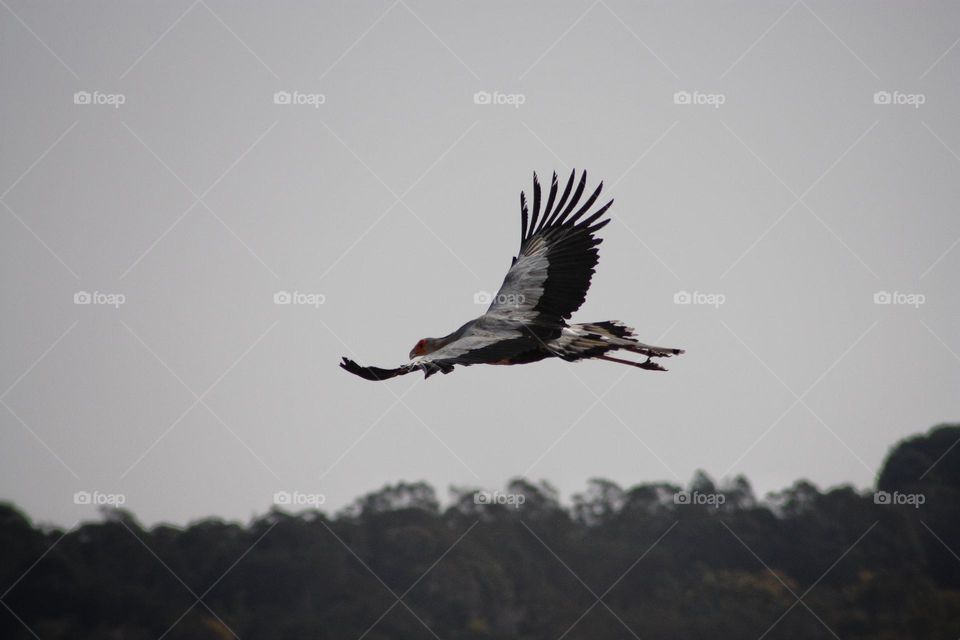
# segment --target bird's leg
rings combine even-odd
[[[665,371],[667,370],[657,363],[652,361],[648,358],[645,362],[634,362],[622,359],[604,355],[594,356],[598,359],[609,361],[654,371]]]

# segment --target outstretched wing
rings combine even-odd
[[[611,220],[599,220],[612,204],[612,200],[592,213],[588,213],[602,192],[602,182],[584,203],[580,203],[586,185],[587,175],[584,170],[574,191],[574,169],[558,201],[558,177],[553,173],[549,194],[541,216],[541,189],[535,173],[533,192],[533,215],[529,216],[525,193],[521,193],[522,229],[520,250],[487,312],[487,316],[518,323],[553,329],[561,327],[584,302],[598,259],[597,247],[602,241],[593,235]]]

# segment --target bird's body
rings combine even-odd
[[[521,193],[522,227],[521,246],[497,294],[485,313],[444,337],[421,339],[410,353],[411,362],[394,369],[361,366],[345,357],[340,367],[368,380],[382,380],[422,369],[427,377],[437,372],[450,373],[455,365],[494,364],[504,365],[525,364],[553,357],[569,361],[597,358],[652,370],[665,370],[650,359],[680,354],[683,350],[643,344],[634,339],[632,329],[617,321],[571,324],[566,321],[583,304],[598,257],[597,246],[602,241],[593,235],[610,221],[601,217],[611,205],[612,201],[589,214],[602,189],[602,185],[578,208],[586,183],[585,171],[574,191],[574,172],[558,200],[558,180],[554,173],[549,194],[541,216],[541,189],[534,174],[533,215],[529,216],[525,194]],[[624,350],[648,356],[645,362],[633,362],[606,355],[615,350]]]

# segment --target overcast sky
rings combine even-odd
[[[760,495],[805,477],[824,487],[845,483],[867,488],[896,440],[960,416],[960,214],[960,28],[960,7],[952,3],[830,2],[444,2],[240,3],[211,0],[135,3],[42,3],[7,0],[0,9],[0,246],[3,331],[0,340],[0,499],[12,500],[39,521],[67,525],[95,515],[94,506],[73,504],[76,491],[118,494],[143,521],[184,523],[209,514],[243,520],[268,509],[277,490],[323,495],[329,511],[389,482],[427,480],[445,497],[448,485],[499,488],[514,476],[550,480],[566,499],[594,476],[628,485],[655,480],[686,484],[699,467],[718,479],[745,473]],[[342,354],[366,364],[397,366],[420,337],[444,335],[484,311],[473,296],[497,288],[519,243],[519,192],[530,187],[532,173],[566,172],[582,167],[616,199],[592,288],[575,321],[623,320],[646,342],[687,349],[660,374],[598,362],[459,368],[452,375],[368,383],[336,367]],[[300,294],[289,305],[274,304],[280,291]]]

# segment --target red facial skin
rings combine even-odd
[[[427,344],[426,339],[420,339],[416,344],[412,350],[411,350],[409,355],[411,359],[415,357],[425,355],[428,353],[427,348]]]

